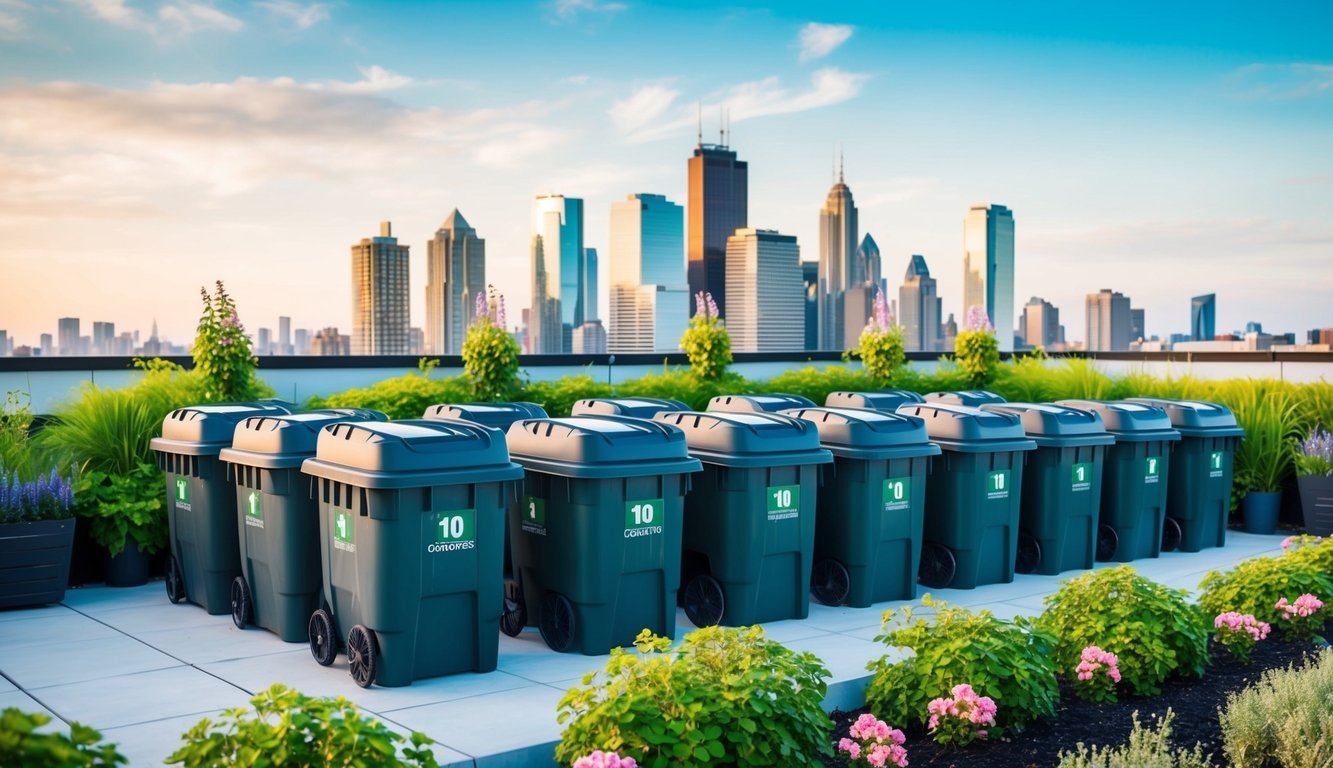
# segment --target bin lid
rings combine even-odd
[[[929,393],[924,396],[925,402],[937,402],[974,407],[989,403],[1005,403],[1005,399],[997,394],[986,390],[962,390],[958,391],[942,391]]]
[[[1172,428],[1170,419],[1163,410],[1146,404],[1123,401],[1104,401],[1075,399],[1057,400],[1057,404],[1095,412],[1101,417],[1107,431],[1113,434],[1119,442],[1175,441],[1180,439],[1180,432]]]
[[[1208,436],[1212,437],[1243,436],[1245,431],[1239,427],[1232,411],[1224,405],[1203,401],[1177,400],[1154,398],[1128,398],[1127,401],[1149,405],[1160,408],[1166,412],[1172,424],[1184,436]]]
[[[368,421],[387,422],[387,416],[379,411],[356,408],[327,409],[291,414],[250,416],[236,425],[231,446],[218,453],[221,461],[267,469],[299,468],[304,459],[315,455],[319,433],[326,425],[347,421]]]
[[[576,401],[572,406],[571,415],[604,414],[626,416],[650,419],[659,412],[674,412],[690,410],[689,406],[679,400],[649,397],[626,397],[624,398],[589,398]]]
[[[425,411],[422,418],[452,421],[464,420],[505,431],[516,421],[527,418],[547,418],[547,413],[539,404],[528,402],[506,402],[502,403],[467,403],[430,405]]]
[[[1027,436],[1035,441],[1039,447],[1073,447],[1114,444],[1114,437],[1107,432],[1098,412],[1045,403],[1002,403],[981,405],[980,409],[988,412],[1009,414],[1018,417]]]
[[[907,403],[920,402],[924,401],[920,394],[907,390],[886,390],[882,391],[840,391],[830,392],[826,397],[825,407],[844,407],[869,408],[891,412],[895,411],[898,406]]]
[[[989,412],[967,406],[936,402],[917,403],[899,406],[896,413],[923,419],[927,433],[931,440],[947,450],[965,453],[980,453],[1006,451],[1024,451],[1036,449],[1036,443],[1026,437],[1019,418],[1010,414]]]
[[[307,474],[365,488],[380,489],[406,488],[513,480],[522,478],[522,468],[510,461],[503,433],[477,424],[431,420],[403,420],[387,422],[340,422],[326,425],[319,431],[315,457],[303,461],[302,470]]]
[[[258,414],[281,415],[290,413],[289,404],[276,402],[231,403],[191,406],[175,409],[164,418],[161,437],[150,440],[150,448],[156,452],[183,455],[209,456],[215,455],[232,444],[236,425],[248,417]]]
[[[660,413],[655,419],[683,430],[691,455],[717,465],[742,468],[830,463],[833,455],[820,446],[819,432],[813,423],[782,414],[754,412],[708,411],[708,412]]]
[[[716,412],[776,412],[793,408],[814,407],[815,403],[809,399],[799,395],[789,394],[766,394],[762,395],[720,395],[711,399],[706,410]]]
[[[849,458],[872,460],[932,456],[941,454],[939,446],[929,442],[923,421],[916,417],[860,408],[814,407],[786,410],[781,413],[814,423],[819,434],[821,445],[835,456]]]
[[[515,422],[505,434],[513,457],[527,469],[568,477],[596,479],[697,472],[702,469],[700,462],[689,456],[684,434],[678,429],[646,419],[599,414],[589,414],[565,418],[524,420]]]

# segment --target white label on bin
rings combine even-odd
[[[624,537],[628,539],[663,534],[664,499],[658,499],[640,500],[626,501],[625,506],[625,526]]]
[[[355,535],[354,518],[350,510],[334,509],[332,519],[333,549],[349,552],[355,552],[354,533]]]
[[[187,478],[177,476],[175,479],[175,489],[174,498],[175,508],[184,511],[191,511],[189,480]]]
[[[264,528],[264,522],[262,506],[262,494],[256,490],[252,490],[247,494],[246,501],[245,524],[252,527]]]
[[[801,487],[797,485],[785,485],[783,486],[771,486],[767,488],[766,504],[767,508],[767,518],[769,522],[799,518],[800,496]]]
[[[986,489],[988,500],[997,500],[1009,498],[1010,492],[1010,470],[988,472]]]
[[[1073,465],[1071,490],[1074,492],[1082,492],[1090,490],[1093,474],[1093,463],[1077,463]]]
[[[522,509],[522,519],[521,528],[522,532],[543,536],[547,535],[545,519],[545,500],[539,497],[527,496],[524,501]]]
[[[437,512],[431,516],[433,533],[433,541],[427,545],[427,552],[432,554],[476,549],[475,509],[465,509]]]
[[[883,484],[883,512],[901,511],[909,509],[911,502],[911,477],[887,478]]]
[[[1145,463],[1145,475],[1144,480],[1145,484],[1154,484],[1158,483],[1160,479],[1161,461],[1160,457],[1151,456],[1146,458]]]
[[[1209,478],[1220,478],[1223,476],[1224,456],[1224,452],[1220,451],[1215,451],[1210,454],[1209,467]]]

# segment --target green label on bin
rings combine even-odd
[[[1145,475],[1144,480],[1145,484],[1155,484],[1160,481],[1161,457],[1150,456],[1145,459]]]
[[[767,518],[769,522],[798,518],[800,510],[800,485],[785,485],[783,486],[771,486],[767,488],[766,502],[767,506]]]
[[[986,490],[988,500],[997,500],[1009,498],[1010,486],[1010,476],[1011,472],[1007,470],[988,472]]]
[[[1223,476],[1224,451],[1215,451],[1210,454],[1209,467],[1209,478],[1219,478]]]
[[[250,490],[246,497],[246,505],[245,524],[252,527],[263,528],[264,524],[262,505],[262,494],[256,490]]]
[[[1071,490],[1074,492],[1081,492],[1090,490],[1093,473],[1093,467],[1092,463],[1077,463],[1073,465],[1072,474],[1072,485]]]
[[[189,479],[177,476],[174,482],[175,483],[174,496],[175,507],[184,511],[191,511]]]
[[[333,511],[332,525],[333,533],[333,549],[349,552],[355,552],[354,533],[354,519],[350,510],[335,509]]]
[[[909,509],[911,501],[911,477],[887,478],[883,483],[883,512],[900,511]]]
[[[527,533],[544,536],[546,535],[545,511],[545,499],[529,496],[525,498],[522,514],[521,530]]]
[[[432,522],[433,540],[426,546],[429,554],[476,549],[475,509],[464,509],[438,512],[433,513],[429,518]]]
[[[625,501],[625,538],[634,538],[663,534],[664,499],[657,499],[637,500]]]

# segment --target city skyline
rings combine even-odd
[[[1258,321],[1271,330],[1297,332],[1327,325],[1333,170],[1324,149],[1333,137],[1328,5],[1300,2],[1258,16],[1225,6],[1202,20],[1186,10],[1166,9],[1142,25],[1131,8],[1114,18],[977,6],[957,13],[851,4],[812,15],[807,6],[555,2],[436,7],[429,4],[195,3],[216,13],[164,14],[179,3],[145,0],[123,4],[9,3],[0,8],[0,102],[10,119],[0,126],[1,326],[11,343],[32,345],[66,316],[138,331],[159,320],[162,337],[187,345],[198,316],[198,287],[223,278],[252,331],[291,316],[293,327],[353,329],[346,248],[387,219],[411,254],[411,326],[424,327],[425,243],[453,207],[487,236],[488,274],[514,307],[527,306],[531,199],[552,191],[586,200],[585,247],[608,253],[610,203],[640,192],[688,201],[684,160],[698,140],[727,144],[748,166],[748,226],[794,234],[808,259],[817,253],[819,208],[834,177],[836,146],[845,148],[847,184],[856,190],[861,231],[876,233],[891,296],[913,253],[930,261],[945,315],[964,316],[959,215],[979,199],[1005,203],[1017,216],[1014,299],[1036,295],[1073,314],[1088,293],[1110,285],[1146,309],[1148,336],[1188,331],[1191,296],[1218,293],[1217,333]],[[444,24],[463,33],[447,54],[435,50],[428,30]],[[609,307],[606,257],[597,302]],[[502,21],[508,46],[494,46]]]

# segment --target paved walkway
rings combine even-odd
[[[169,604],[160,581],[138,588],[87,587],[68,591],[63,604],[0,613],[0,709],[15,706],[26,711],[46,711],[62,722],[78,721],[97,728],[138,766],[158,765],[181,744],[180,735],[204,716],[245,704],[251,695],[279,681],[310,695],[345,696],[398,730],[421,730],[445,746],[438,750],[442,765],[496,768],[508,766],[549,766],[560,729],[555,720],[557,700],[586,672],[601,668],[606,658],[559,654],[549,651],[534,629],[516,638],[500,637],[499,670],[486,674],[468,674],[418,681],[407,687],[360,689],[351,679],[343,656],[329,669],[315,664],[305,644],[287,644],[262,629],[237,630],[228,616],[210,616],[195,606]],[[860,706],[868,676],[864,666],[885,651],[871,640],[878,633],[882,610],[903,603],[887,603],[864,609],[831,608],[812,603],[809,619],[766,624],[769,637],[819,656],[832,672],[826,709]],[[1277,553],[1282,536],[1258,536],[1230,531],[1227,547],[1193,554],[1175,553],[1133,563],[1143,575],[1174,587],[1194,589],[1208,570],[1228,568],[1246,558]],[[1043,597],[1055,590],[1061,577],[1019,575],[1013,583],[966,590],[940,590],[934,594],[952,603],[989,609],[1003,617],[1040,613]],[[693,628],[681,612],[677,635]]]

